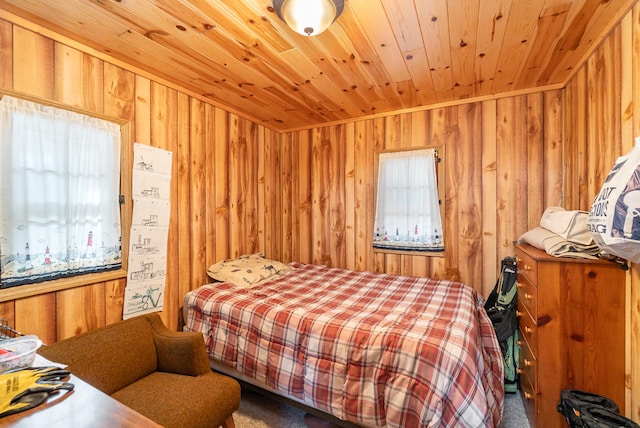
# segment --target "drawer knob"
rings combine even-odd
[[[532,301],[533,295],[529,293],[528,293],[524,293],[524,297],[525,299],[530,301],[531,299]]]
[[[533,398],[532,394],[528,392],[525,391],[523,394],[525,398],[525,399],[530,400]]]
[[[523,313],[521,311],[517,310],[516,311],[516,317],[518,317],[518,318],[522,316]]]
[[[518,282],[516,282],[516,287],[519,288],[523,288],[524,286],[524,285]]]
[[[531,327],[525,326],[524,330],[527,335],[531,335],[533,331]]]
[[[531,266],[530,266],[526,264],[524,266],[524,270],[526,271],[530,271],[532,270]]]
[[[516,372],[521,375],[522,374],[525,372],[520,368],[518,368],[517,367]]]
[[[518,346],[522,346],[523,344],[523,342],[521,340],[517,340],[516,343]]]
[[[531,367],[533,364],[533,362],[525,358],[524,357],[523,362],[524,366],[527,367]]]

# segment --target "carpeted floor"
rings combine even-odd
[[[236,428],[307,428],[304,419],[306,411],[277,401],[250,390],[243,388],[242,393],[242,398],[239,410],[234,415]],[[503,420],[498,428],[530,428],[525,414],[520,394],[507,394],[505,398],[505,406]]]

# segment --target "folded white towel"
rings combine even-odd
[[[526,243],[545,251],[549,254],[556,257],[584,258],[591,259],[597,259],[600,251],[598,246],[594,243],[590,245],[585,245],[569,241],[565,239],[561,236],[543,227],[536,227],[520,236],[517,242]]]

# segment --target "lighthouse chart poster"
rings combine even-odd
[[[133,210],[129,247],[127,284],[123,312],[123,319],[147,313],[161,311],[163,307],[166,272],[167,245],[170,214],[170,192],[172,153],[168,151],[141,144],[134,143],[134,160],[132,180]]]

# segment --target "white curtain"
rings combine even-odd
[[[444,247],[438,193],[437,189],[436,158],[434,149],[417,150],[383,153],[379,155],[377,199],[374,235],[374,246],[381,248],[420,250],[425,251],[441,251]]]
[[[2,273],[0,278],[2,288],[62,277],[117,268],[121,267],[121,246],[119,193],[120,177],[120,126],[114,123],[88,116],[11,97],[5,95],[0,101],[0,242]]]

